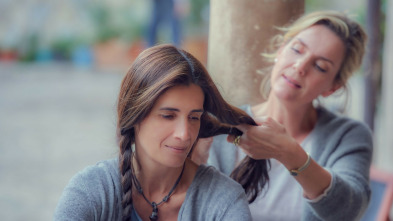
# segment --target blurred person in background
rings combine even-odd
[[[318,102],[318,97],[328,97],[340,88],[346,88],[348,80],[360,66],[365,49],[366,35],[362,27],[344,14],[333,11],[321,11],[304,15],[287,28],[283,28],[284,35],[276,39],[276,52],[267,56],[274,62],[268,83],[260,84],[264,92],[268,86],[266,101],[255,106],[245,105],[241,107],[257,122],[259,126],[241,125],[237,127],[244,133],[240,136],[218,136],[213,139],[201,139],[193,155],[198,163],[207,162],[226,174],[230,174],[237,164],[246,156],[256,159],[271,159],[271,169],[269,173],[269,184],[249,206],[254,220],[288,221],[293,220],[358,220],[367,208],[370,198],[369,173],[373,149],[372,133],[365,124],[329,111]]]
[[[171,34],[171,43],[177,46],[181,46],[182,36],[182,24],[181,19],[188,13],[189,9],[189,0],[151,0],[152,5],[151,18],[148,28],[147,33],[147,46],[149,47],[153,46],[158,43],[158,36],[160,32],[160,27],[166,26],[170,28]]]
[[[136,59],[122,81],[117,106],[118,120],[117,124],[119,147],[119,158],[102,161],[95,165],[88,167],[74,176],[64,190],[55,211],[54,220],[148,220],[220,220],[251,220],[247,198],[241,185],[210,166],[196,164],[189,158],[197,139],[222,134],[242,134],[232,125],[247,124],[257,125],[253,119],[240,109],[230,105],[223,99],[203,65],[190,54],[171,45],[158,45],[143,51]],[[267,177],[267,167],[263,167],[262,171]],[[253,163],[243,166],[254,167]],[[246,173],[245,179],[253,174]],[[266,165],[266,160],[261,160],[262,164]],[[259,178],[264,176],[257,173]]]

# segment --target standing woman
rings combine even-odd
[[[360,67],[365,48],[366,35],[360,25],[341,13],[329,11],[320,11],[303,16],[286,29],[273,56],[275,62],[271,70],[270,89],[266,102],[254,106],[246,105],[242,107],[260,126],[241,125],[237,127],[243,132],[243,136],[222,136],[214,137],[208,162],[229,175],[240,159],[246,155],[254,159],[272,159],[268,189],[260,194],[250,206],[251,212],[254,220],[358,220],[367,207],[370,198],[369,175],[373,145],[371,132],[363,123],[335,114],[315,102],[318,97],[327,97],[340,88],[345,88],[349,77]]]
[[[210,166],[197,165],[188,158],[198,137],[208,137],[224,133],[238,135],[242,133],[231,125],[246,124],[257,124],[245,112],[225,102],[202,64],[190,54],[171,45],[160,45],[145,50],[137,58],[124,78],[121,85],[117,109],[118,114],[119,158],[103,161],[94,166],[89,167],[74,176],[64,191],[55,213],[55,220],[202,220],[251,220],[246,194],[241,185]],[[267,178],[266,160],[250,162],[247,167],[259,167],[263,173],[258,175]]]

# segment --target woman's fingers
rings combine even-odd
[[[209,137],[207,138],[200,138],[195,146],[193,151],[191,157],[192,160],[199,165],[199,164],[203,164],[207,163],[207,162],[209,155],[210,148],[213,141],[213,137]]]
[[[244,133],[238,138],[234,135],[230,135],[227,137],[227,141],[233,143],[240,148],[250,157],[256,159],[263,159],[274,158],[280,155],[285,148],[288,135],[285,130],[285,127],[273,119],[268,117],[255,118],[256,123],[257,121],[258,126],[246,125],[241,125],[235,126]]]
[[[197,148],[203,152],[209,151],[211,145],[213,141],[213,137],[210,137],[206,138],[200,138],[197,143],[195,148]]]

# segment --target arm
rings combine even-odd
[[[325,142],[327,147],[336,147],[329,155],[330,155],[326,160],[321,157],[319,161],[324,164],[325,168],[332,174],[332,186],[330,191],[317,202],[308,202],[308,205],[321,217],[326,220],[354,220],[360,217],[366,209],[370,199],[369,172],[372,156],[372,150],[373,146],[371,133],[364,125],[356,123],[339,128],[334,134],[342,135],[337,139],[326,140]]]
[[[289,135],[283,126],[271,118],[267,117],[268,118],[263,118],[258,121],[259,126],[242,125],[238,128],[244,132],[241,138],[240,147],[246,154],[255,159],[268,159],[273,158],[279,161],[289,170],[300,168],[307,160],[307,154],[294,138]],[[312,159],[309,166],[297,176],[294,177],[299,183],[302,186],[305,197],[309,199],[314,199],[320,195],[321,195],[331,182],[331,177],[330,173]],[[233,143],[234,136],[229,136],[228,141]]]
[[[333,126],[323,126],[315,140],[320,141],[313,144],[313,159],[308,168],[302,172],[295,178],[303,188],[303,192],[308,203],[307,209],[315,211],[304,215],[316,214],[326,220],[353,220],[363,212],[368,203],[370,194],[368,180],[368,174],[371,161],[372,151],[372,137],[370,131],[362,124],[352,121],[337,120]],[[303,149],[286,133],[284,128],[271,119],[257,127],[250,127],[242,125],[240,128],[244,133],[241,139],[240,146],[249,156],[258,159],[275,158],[285,165],[287,169],[292,169],[300,167],[306,160],[307,156]],[[326,188],[332,183],[331,189],[325,193]],[[233,137],[229,137],[228,141],[233,141]]]

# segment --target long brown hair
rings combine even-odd
[[[199,61],[186,51],[177,48],[171,45],[158,45],[143,51],[135,60],[121,83],[117,109],[118,115],[118,120],[117,125],[120,151],[119,154],[119,166],[121,178],[122,196],[123,220],[129,220],[131,215],[132,193],[131,195],[132,185],[131,178],[133,174],[131,160],[132,152],[131,146],[135,143],[135,134],[134,127],[139,123],[148,115],[158,98],[170,88],[179,85],[187,85],[194,84],[200,86],[204,94],[204,112],[201,118],[201,125],[198,138],[210,137],[220,134],[230,134],[241,135],[241,131],[235,128],[234,125],[243,124],[247,124],[256,125],[253,119],[242,110],[227,103],[222,97],[205,68]],[[267,167],[267,160],[253,160],[247,157],[238,167],[232,177],[242,185],[252,202],[255,199],[258,193],[268,180]]]

